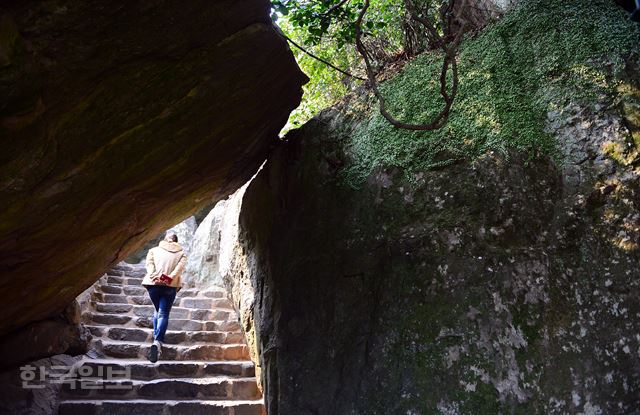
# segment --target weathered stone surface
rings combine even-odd
[[[123,340],[143,342],[147,341],[149,336],[147,332],[137,329],[127,329],[116,327],[112,327],[114,328],[109,329],[109,338],[116,340]]]
[[[133,264],[127,263],[123,261],[112,267],[109,272],[112,275],[120,276],[126,280],[133,281],[137,281],[136,284],[139,284],[140,280],[146,275],[146,269],[144,263],[140,264]]]
[[[54,375],[61,375],[67,372],[70,367],[77,362],[80,358],[60,354],[47,358],[25,363],[22,367],[31,367],[31,379],[18,367],[0,373],[0,414],[47,415],[57,414],[59,399],[60,384],[50,382],[51,379],[55,379]],[[23,372],[25,377],[27,387],[23,386],[21,376]],[[40,370],[44,375],[41,379]],[[35,389],[31,386],[39,386]]]
[[[190,255],[183,275],[183,285],[191,287],[213,285],[222,285],[222,279],[219,273],[218,264],[218,260],[220,248],[220,225],[224,214],[227,201],[223,200],[216,204],[216,205],[203,220],[195,232],[193,242],[193,249]]]
[[[114,325],[125,324],[131,321],[132,317],[124,315],[102,314],[94,313],[86,320],[90,322],[107,325]]]
[[[216,299],[212,302],[214,303],[218,301],[226,301],[225,297],[226,293],[223,289],[217,288],[213,289],[206,289],[200,293],[202,294],[202,295],[209,298]]]
[[[129,304],[111,303],[96,303],[95,306],[96,311],[103,313],[126,313],[130,311],[134,306]]]
[[[145,287],[141,286],[124,286],[122,289],[123,293],[130,296],[133,295],[147,295],[148,293]]]
[[[108,284],[103,284],[105,285],[101,285],[100,289],[103,293],[112,294],[122,294],[123,290],[122,287]]]
[[[512,152],[509,159],[490,153],[477,160],[417,174],[413,187],[399,169],[381,166],[371,174],[364,188],[354,189],[340,181],[340,170],[350,163],[347,148],[349,131],[357,122],[339,108],[330,109],[288,136],[288,142],[275,152],[243,196],[236,264],[225,280],[241,313],[242,325],[259,363],[269,414],[356,413],[360,414],[573,413],[632,413],[640,407],[640,267],[640,177],[637,148],[618,106],[601,97],[602,102],[562,104],[547,120],[549,132],[555,135],[564,153],[564,165],[542,157],[525,163],[525,155]],[[628,81],[634,96],[640,96],[637,79]],[[615,153],[607,151],[612,145],[622,150]]]
[[[57,314],[104,271],[163,230],[236,190],[254,174],[292,109],[298,105],[306,77],[300,72],[288,47],[272,26],[268,0],[236,0],[183,2],[175,1],[137,3],[65,0],[52,3],[32,0],[5,2],[0,7],[0,141],[4,147],[0,159],[0,269],[4,316],[0,324],[0,334],[32,322]]]
[[[212,299],[186,298],[182,298],[179,303],[181,307],[193,308],[202,309],[202,308],[207,309],[212,307]]]
[[[133,304],[142,305],[152,305],[152,301],[148,295],[146,296],[134,296],[130,297],[130,299]]]
[[[177,294],[176,298],[193,297],[197,295],[198,291],[197,289],[183,288]]]
[[[182,247],[186,255],[189,256],[191,252],[193,242],[195,233],[198,226],[196,220],[194,216],[190,216],[190,217],[178,224],[169,229],[167,232],[174,232],[178,238],[178,240]]]
[[[86,352],[91,336],[89,331],[79,324],[79,316],[74,316],[74,321],[69,321],[61,317],[36,322],[14,331],[0,339],[0,368],[8,368],[30,360],[38,359],[60,354],[78,354]]]
[[[93,293],[93,298],[97,301],[106,303],[123,304],[128,304],[128,296],[121,294],[105,294],[95,292],[97,293]],[[141,298],[139,297],[133,297],[136,298]]]
[[[162,413],[164,409],[165,404],[149,403],[143,406],[134,404],[128,404],[125,402],[106,402],[101,405],[102,406],[100,414],[107,415],[105,414],[122,415],[145,415],[151,413]],[[75,412],[69,412],[70,414]]]
[[[478,30],[495,21],[509,8],[514,6],[516,2],[512,0],[471,0],[467,2],[465,7],[461,14],[461,18],[465,20],[466,24],[466,30]],[[454,13],[460,13],[461,2],[454,3]],[[454,25],[454,30],[459,30],[459,26]]]
[[[106,280],[107,284],[114,284],[129,285],[140,286],[142,279],[142,277],[138,277],[134,278],[128,277],[126,278],[114,276],[108,276]]]
[[[144,264],[148,250],[158,245],[161,240],[163,240],[168,232],[174,232],[178,238],[179,242],[183,248],[184,251],[189,257],[195,232],[198,227],[195,216],[190,216],[190,217],[161,233],[151,240],[146,242],[142,247],[125,259],[125,262],[132,264]]]
[[[69,324],[76,325],[80,324],[81,320],[81,308],[79,303],[75,298],[63,311],[62,315],[63,319],[67,321]]]

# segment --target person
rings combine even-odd
[[[181,277],[187,258],[182,247],[178,242],[177,234],[168,232],[158,246],[150,249],[146,257],[146,268],[147,272],[141,283],[147,290],[155,309],[153,320],[153,342],[148,354],[148,359],[152,362],[156,362],[161,352],[168,324],[170,311],[178,291],[182,288]]]

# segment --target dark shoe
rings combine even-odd
[[[155,343],[151,345],[150,350],[148,356],[149,362],[150,360],[153,364],[154,363],[157,361],[158,357],[158,347],[156,343],[154,342]]]

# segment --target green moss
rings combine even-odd
[[[478,380],[475,384],[475,389],[474,393],[459,393],[456,400],[461,403],[461,412],[466,414],[495,413],[500,413],[500,406],[495,388],[491,385]]]
[[[607,155],[616,162],[621,165],[625,166],[631,163],[634,160],[628,160],[627,156],[627,152],[625,148],[619,143],[612,142],[608,142],[603,145],[602,151]]]
[[[549,154],[560,160],[554,140],[544,129],[547,112],[562,107],[570,101],[593,100],[604,93],[613,93],[616,82],[616,72],[631,52],[638,49],[637,40],[640,36],[640,30],[614,2],[603,0],[586,2],[578,0],[537,0],[525,2],[479,36],[464,43],[459,56],[459,91],[448,123],[437,131],[417,132],[393,128],[377,111],[358,127],[348,142],[354,163],[344,171],[346,182],[358,186],[378,164],[405,168],[409,179],[418,171],[448,164],[460,159],[472,159],[490,150],[506,153],[509,148],[528,151],[532,158],[542,154]],[[432,119],[443,107],[437,80],[442,60],[436,53],[421,55],[408,65],[401,74],[381,85],[390,112],[401,120],[418,123]]]

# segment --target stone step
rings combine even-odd
[[[91,293],[91,298],[93,301],[109,303],[132,304],[147,305],[151,305],[152,303],[151,299],[146,295],[134,296],[130,296],[122,294],[111,294],[95,291]]]
[[[160,401],[138,399],[125,401],[111,400],[64,400],[60,402],[59,415],[206,415],[266,415],[262,400],[246,401],[206,401],[200,400]]]
[[[244,343],[245,339],[241,332],[209,331],[180,331],[168,330],[165,334],[165,343],[170,344],[180,344],[184,345],[199,342],[225,344],[233,344]],[[146,328],[124,327],[118,327],[91,325],[86,325],[93,336],[107,339],[144,342],[151,342],[153,337],[153,330]]]
[[[111,326],[115,325],[119,325],[121,326],[129,324],[133,321],[133,317],[126,315],[122,315],[106,314],[94,312],[84,312],[82,315],[83,322],[87,323],[107,325]]]
[[[152,305],[152,302],[148,294],[138,295],[113,294],[95,291],[91,292],[91,298],[93,301],[107,303],[143,305]],[[193,297],[176,297],[172,306],[179,306],[187,308],[202,309],[212,309],[218,302],[211,298]]]
[[[230,300],[225,297],[212,297],[212,292],[208,291],[202,291],[191,289],[181,289],[175,298],[192,297],[198,299],[211,299],[211,304],[213,308],[219,308],[233,310],[233,306]],[[97,285],[99,292],[105,294],[114,294],[134,296],[148,296],[147,290],[142,286],[123,286],[105,283]]]
[[[103,284],[118,287],[133,287],[137,286],[147,290],[142,284],[143,277],[116,276],[109,275],[105,275],[98,280]],[[188,288],[184,287],[177,292],[178,297],[183,296],[195,296],[194,292],[201,294],[201,296],[209,298],[226,298],[226,290],[221,287],[213,286],[215,287],[210,287],[201,289],[195,288]]]
[[[113,294],[140,295],[147,295],[147,290],[145,286],[139,285],[129,285],[113,284],[105,282],[98,285],[99,290],[104,293]],[[214,298],[209,296],[205,296],[204,293],[209,293],[209,291],[203,291],[202,296],[200,290],[191,288],[183,288],[177,292],[177,298],[186,297],[196,297],[200,296],[202,298]],[[215,295],[218,295],[217,290]]]
[[[248,347],[243,344],[206,344],[184,345],[163,344],[162,351],[158,361],[175,360],[179,361],[186,360],[249,360],[250,358]],[[92,339],[92,345],[98,351],[103,353],[106,357],[115,358],[138,358],[143,359],[147,357],[152,342],[142,342],[122,341],[102,339]]]
[[[146,380],[163,378],[186,377],[204,377],[219,376],[242,377],[255,377],[255,368],[253,362],[244,360],[211,362],[205,361],[159,361],[153,364],[147,360],[133,359],[85,359],[74,366],[74,373],[79,373],[84,377],[109,378],[126,376],[133,380]]]
[[[106,283],[104,284],[99,284],[97,287],[100,292],[107,294],[114,294],[137,295],[146,295],[147,291],[145,287],[140,285],[126,285],[110,284]]]
[[[120,379],[107,380],[96,378],[82,378],[70,380],[63,384],[61,398],[102,399],[108,398],[129,399],[141,398],[153,400],[180,399],[228,399],[247,400],[258,399],[260,395],[255,378],[205,377],[207,378],[178,378],[145,380],[147,381]]]
[[[218,309],[206,309],[188,308],[177,306],[172,306],[170,313],[170,318],[190,319],[199,320],[227,320],[236,318],[235,311]],[[119,303],[105,303],[92,300],[91,304],[97,312],[108,314],[127,315],[134,317],[153,317],[155,310],[154,305],[138,305]]]
[[[255,377],[255,370],[233,304],[227,299],[225,290],[219,287],[198,289],[185,287],[178,292],[171,311],[168,329],[159,359],[156,363],[149,362],[146,357],[151,346],[154,309],[146,289],[141,283],[146,271],[144,267],[121,264],[99,279],[91,296],[90,308],[83,313],[83,320],[93,336],[91,347],[101,359],[85,359],[76,367],[80,372],[74,383],[63,383],[63,400],[59,408],[59,415],[80,414],[109,415],[159,414],[163,415],[182,414],[266,415]]]
[[[103,281],[109,284],[126,285],[140,286],[142,281],[143,277],[126,277],[120,276],[106,275]]]
[[[201,296],[213,299],[224,299],[228,301],[227,298],[226,290],[223,288],[207,288],[209,289],[204,289],[199,291],[199,296]]]
[[[110,275],[130,275],[143,277],[146,273],[146,268],[143,262],[142,264],[120,264],[113,267],[107,272]]]
[[[237,332],[241,332],[240,324],[236,321],[205,321],[182,319],[173,319],[169,318],[168,330],[200,331],[216,331]],[[135,320],[135,326],[143,328],[153,328],[153,322],[152,318],[148,318],[140,317]]]
[[[85,312],[82,316],[84,324],[115,326],[149,328],[153,328],[153,319],[146,317],[134,317],[126,315],[107,314],[94,312]],[[173,318],[169,317],[168,330],[193,331],[215,331],[240,332],[241,328],[237,320],[217,321],[208,321]]]
[[[140,284],[124,285],[105,282],[98,285],[99,291],[109,294],[121,294],[137,296],[140,295],[149,295],[146,287]],[[192,288],[182,288],[177,293],[177,298],[190,297],[211,298],[213,297],[205,296],[204,294],[200,295],[200,290]]]

